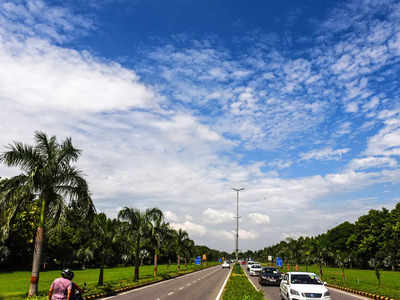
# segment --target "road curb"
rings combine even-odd
[[[248,280],[253,286],[257,291],[261,291],[262,290],[256,287],[256,286],[249,277],[249,275],[248,275],[246,270],[244,270],[244,272]]]
[[[331,284],[328,283],[327,286],[333,288],[344,291],[350,293],[373,299],[378,300],[395,300],[394,298],[378,295],[366,292],[353,289],[344,287],[342,286]]]
[[[215,265],[213,266],[207,266],[207,267],[200,270],[196,270],[191,272],[186,273],[177,275],[167,279],[162,279],[148,282],[137,285],[131,285],[115,289],[106,293],[102,293],[94,294],[84,297],[85,300],[93,300],[107,297],[116,296],[120,293],[126,292],[145,287],[151,285],[156,284],[161,282],[165,282],[171,280],[187,275],[206,270],[213,267],[217,266],[219,265]]]
[[[233,265],[231,269],[230,267],[230,271],[221,288],[216,298],[216,300],[220,300],[220,299],[222,296],[225,289],[225,287],[227,283],[228,282],[234,267]]]

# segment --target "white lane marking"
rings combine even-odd
[[[172,292],[169,292],[168,295],[169,296],[174,294],[173,290]]]
[[[174,280],[178,280],[186,278],[195,275],[199,275],[197,274],[212,270],[216,268],[220,269],[220,266],[213,266],[215,267],[210,267],[206,269],[198,271],[183,275],[179,277],[167,280],[152,284],[139,288],[133,289],[129,291],[118,294],[117,295],[104,298],[102,298],[102,300],[106,300],[111,299],[118,296],[136,292],[144,289],[156,286],[174,281]]]
[[[184,287],[180,287],[179,290],[185,289],[184,288]]]
[[[189,283],[185,285],[189,286],[192,285],[190,284],[192,283]]]
[[[234,267],[230,268],[230,271],[227,276],[218,294],[216,298],[216,300],[219,300],[221,297],[225,287],[230,276],[233,269],[233,268]]]
[[[253,282],[245,270],[244,273],[245,273],[247,278],[253,286],[257,291],[259,291],[261,290],[257,287],[256,286]]]

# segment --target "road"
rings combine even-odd
[[[261,286],[258,282],[258,277],[254,276],[249,276],[249,277],[256,287],[264,291],[265,299],[272,300],[281,300],[280,296],[279,287],[275,286]],[[332,300],[351,300],[368,299],[368,298],[357,295],[353,295],[349,293],[342,291],[330,288],[329,289]],[[243,265],[244,270],[247,270],[246,269]]]
[[[165,300],[185,300],[189,299],[194,300],[215,300],[229,272],[229,269],[222,269],[220,265],[189,274],[176,278],[126,292],[119,295],[107,298],[105,299],[116,300]]]

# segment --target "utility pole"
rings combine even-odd
[[[245,189],[241,187],[239,188],[234,188],[231,190],[236,191],[237,195],[237,208],[236,225],[236,241],[235,250],[236,258],[236,262],[238,262],[238,249],[239,231],[239,192]]]

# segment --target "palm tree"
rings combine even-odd
[[[8,146],[8,150],[0,155],[0,162],[10,167],[19,167],[23,173],[9,179],[1,186],[4,196],[0,200],[0,209],[8,208],[11,215],[15,214],[28,202],[38,202],[40,209],[40,216],[36,234],[31,277],[30,282],[29,296],[37,295],[42,252],[46,226],[46,221],[52,221],[54,226],[59,220],[64,218],[67,206],[66,199],[75,203],[86,212],[94,212],[95,209],[90,196],[87,183],[83,177],[81,171],[70,164],[77,161],[82,152],[72,146],[71,138],[66,138],[60,145],[54,136],[49,139],[44,132],[35,132],[35,146],[27,145],[17,142]]]
[[[183,256],[185,244],[189,237],[186,231],[180,229],[177,231],[175,231],[175,237],[174,235],[176,253],[177,255],[177,270],[179,273],[180,269],[180,261],[182,254]]]
[[[108,219],[104,213],[101,213],[95,216],[94,223],[96,235],[95,245],[98,250],[100,254],[100,271],[98,281],[98,285],[101,286],[103,285],[104,271],[105,260],[107,256],[112,256],[112,248],[116,235],[115,236],[116,230],[116,220]]]
[[[139,281],[140,254],[143,247],[144,238],[146,238],[149,230],[149,220],[152,209],[147,209],[144,213],[137,209],[126,207],[120,211],[118,215],[119,219],[128,223],[127,229],[128,231],[127,233],[133,238],[134,242],[135,255],[135,259],[134,281]]]
[[[194,246],[194,241],[188,238],[189,239],[184,240],[183,245],[184,245],[183,249],[185,264],[185,269],[187,269],[187,262],[189,258],[189,261],[192,256],[193,256]]]
[[[147,215],[148,222],[150,231],[149,232],[149,240],[151,248],[154,250],[154,277],[157,277],[157,260],[160,253],[161,244],[169,228],[169,224],[164,222],[164,217],[162,211],[157,208],[152,208]]]

